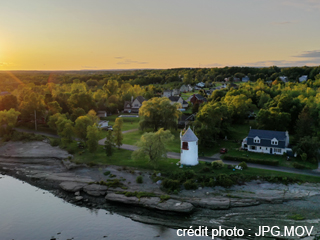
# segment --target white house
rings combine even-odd
[[[189,84],[187,85],[182,85],[180,88],[180,92],[188,92],[193,91],[193,89]]]
[[[142,106],[142,102],[146,101],[145,97],[139,96],[138,97],[133,100],[133,98],[131,102],[129,101],[125,101],[124,106],[124,110],[125,112],[134,113],[138,113],[141,106]]]
[[[251,79],[247,76],[244,77],[240,80],[243,82],[247,82]]]
[[[188,103],[184,100],[183,101],[182,97],[176,96],[171,96],[172,97],[169,97],[170,102],[171,100],[171,104],[176,103],[180,103],[182,107],[183,109],[184,107],[184,109],[188,107]]]
[[[304,75],[300,77],[299,78],[299,82],[303,82],[308,80],[308,75]]]
[[[180,163],[184,165],[188,165],[193,166],[197,165],[199,163],[198,158],[198,139],[194,133],[189,127],[186,132],[182,135],[180,132],[181,148]]]
[[[178,95],[180,94],[180,90],[178,89],[173,89],[172,92],[173,96]]]
[[[279,79],[285,83],[288,82],[288,77],[286,76],[280,76]]]
[[[107,112],[105,111],[99,111],[98,110],[97,115],[99,118],[103,117],[107,117]]]
[[[285,153],[292,152],[292,149],[288,148],[289,144],[289,134],[286,130],[286,132],[282,131],[275,131],[263,130],[251,129],[248,135],[242,142],[242,149],[246,149],[251,152],[264,153],[281,155]]]
[[[99,121],[98,125],[100,128],[104,128],[108,127],[108,122],[110,121]]]
[[[195,85],[200,88],[204,88],[205,87],[205,83],[201,82]]]
[[[168,98],[172,96],[173,96],[173,91],[169,90],[165,90],[164,92],[163,90],[163,96],[161,97],[168,97]]]

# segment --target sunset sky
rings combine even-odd
[[[192,67],[257,66],[287,66],[320,65],[320,0],[314,0],[27,0],[1,0],[0,5],[0,70],[51,70],[112,69],[161,68]]]

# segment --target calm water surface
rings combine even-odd
[[[11,177],[0,175],[0,212],[1,216],[0,221],[0,240],[49,240],[53,237],[60,240],[74,239],[75,240],[96,240],[101,239],[124,240],[177,239],[183,239],[176,236],[176,230],[161,226],[140,223],[120,215],[112,213],[106,210],[91,210],[87,208],[73,205],[55,196],[49,192],[35,187]],[[200,240],[205,238],[196,238]]]
[[[175,228],[187,228],[191,226],[207,226],[212,229],[221,226],[225,228],[231,228],[236,227],[246,229],[250,227],[250,234],[256,232],[259,226],[313,226],[315,233],[320,233],[320,196],[315,196],[308,199],[287,202],[283,204],[262,204],[257,206],[219,210],[199,209],[190,216],[171,214],[130,206],[106,204],[106,209],[94,210],[74,205],[69,203],[47,191],[35,187],[11,177],[0,175],[0,240],[49,240],[54,237],[58,240],[98,240],[102,239],[121,240],[145,240],[168,239],[172,240],[181,239],[195,240],[212,239],[208,237],[177,237]],[[296,221],[287,217],[295,214],[299,214],[307,218],[302,221]],[[241,239],[253,239],[244,237]],[[254,238],[259,240],[265,238]],[[153,225],[144,223],[153,223]]]

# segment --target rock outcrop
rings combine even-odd
[[[136,197],[126,197],[125,195],[113,193],[108,193],[105,198],[109,201],[118,202],[128,204],[141,206],[154,209],[165,211],[180,212],[187,213],[191,212],[194,208],[194,207],[191,203],[183,202],[177,200],[171,199],[161,202],[161,201],[159,197],[141,198],[140,199]]]

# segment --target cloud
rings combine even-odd
[[[213,63],[211,64],[200,64],[200,67],[220,67],[224,66],[224,65],[217,63]]]
[[[261,61],[253,62],[244,64],[245,66],[260,67],[267,67],[272,66],[285,67],[304,66],[313,66],[320,65],[320,59],[309,59],[311,60],[297,61],[293,61],[279,60]]]
[[[297,8],[301,10],[309,11],[320,10],[320,4],[319,0],[287,0],[282,2],[283,5]]]
[[[113,57],[116,59],[123,59],[125,57]]]
[[[81,68],[86,69],[96,69],[99,67],[93,66],[81,66]]]
[[[4,62],[0,62],[0,67],[3,67],[9,65],[8,63]]]
[[[286,21],[282,22],[275,22],[271,23],[274,25],[283,25],[294,24],[297,22],[289,21]]]
[[[136,61],[129,59],[124,59],[124,60],[120,62],[117,62],[117,64],[122,65],[139,64],[148,64],[148,62],[144,62]]]
[[[293,57],[308,58],[320,58],[320,50],[316,50],[312,51],[306,51],[299,55]]]

